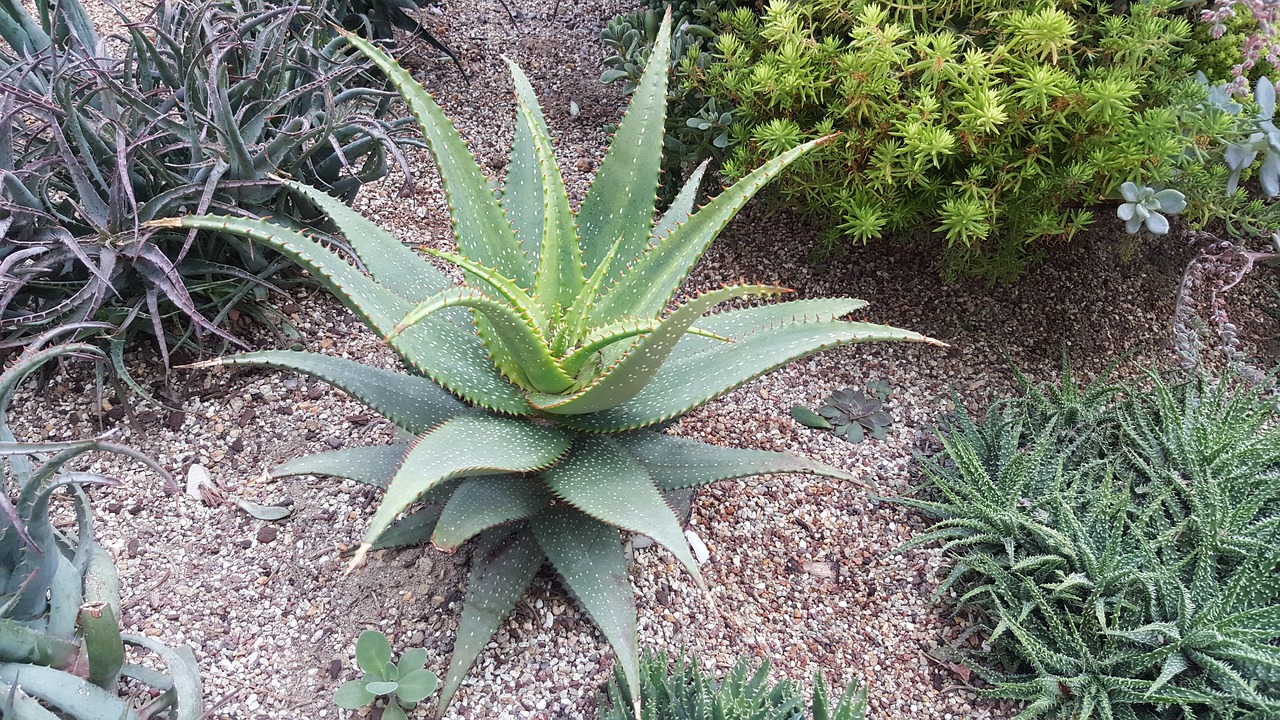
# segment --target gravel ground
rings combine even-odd
[[[690,414],[670,431],[726,445],[798,452],[849,470],[871,489],[807,476],[767,476],[723,483],[698,495],[690,523],[711,549],[705,573],[715,605],[693,587],[664,550],[637,549],[633,571],[642,642],[676,653],[687,648],[713,669],[724,670],[743,654],[773,662],[775,677],[806,681],[821,671],[840,688],[853,681],[869,684],[874,718],[1010,718],[1010,707],[977,698],[931,651],[977,640],[929,596],[947,570],[938,550],[891,552],[925,525],[921,518],[879,498],[907,493],[918,479],[913,456],[934,447],[928,429],[953,408],[953,396],[976,408],[1012,387],[1010,360],[1036,381],[1055,377],[1065,352],[1079,372],[1089,377],[1126,352],[1124,375],[1168,361],[1169,320],[1178,279],[1192,251],[1176,238],[1151,242],[1126,264],[1117,258],[1116,227],[1106,226],[1075,246],[1052,249],[1050,262],[1010,289],[943,283],[931,261],[936,250],[882,243],[828,258],[820,271],[808,260],[817,233],[792,214],[753,204],[695,270],[688,292],[740,278],[787,284],[802,298],[849,293],[872,301],[864,319],[915,329],[951,343],[948,349],[899,345],[851,347],[794,363]],[[161,493],[157,477],[107,459],[99,467],[128,481],[127,487],[94,493],[98,531],[121,567],[129,629],[194,647],[217,718],[340,718],[330,699],[337,685],[353,676],[353,644],[361,629],[376,628],[390,635],[396,648],[426,646],[432,668],[443,675],[460,609],[466,559],[421,548],[375,555],[357,574],[342,576],[340,552],[358,539],[377,499],[369,489],[327,479],[262,480],[263,469],[306,452],[388,441],[391,428],[354,401],[304,377],[269,372],[174,373],[165,387],[150,347],[130,354],[131,371],[154,382],[166,407],[135,403],[136,427],[109,402],[98,412],[92,373],[73,369],[37,393],[28,388],[12,408],[22,436],[56,439],[85,437],[108,425],[182,479],[198,464],[227,496],[292,506],[292,515],[277,524],[255,520],[231,505]],[[435,92],[490,173],[502,173],[514,110],[501,53],[518,60],[540,92],[571,191],[580,197],[606,145],[605,125],[618,119],[624,102],[615,89],[597,83],[603,51],[595,36],[623,3],[567,2],[553,18],[550,0],[523,0],[514,29],[494,0],[478,0],[425,18],[463,59],[470,85],[432,52],[418,48],[405,59]],[[476,664],[447,718],[584,718],[595,716],[595,690],[612,670],[609,649],[545,574]],[[895,428],[887,441],[853,445],[790,421],[786,409],[874,379],[889,381]],[[278,304],[302,333],[306,348],[394,368],[396,360],[348,312],[318,290],[296,289]],[[403,198],[392,181],[366,190],[358,207],[410,241],[447,248],[453,242],[438,183],[424,157],[414,156],[417,192]],[[1256,277],[1238,292],[1239,320],[1249,337],[1274,338]]]

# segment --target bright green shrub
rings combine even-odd
[[[925,465],[933,498],[903,501],[939,519],[932,532],[913,539],[912,546],[941,539],[956,562],[940,593],[955,588],[959,605],[975,606],[985,619],[989,652],[971,659],[977,674],[989,683],[987,694],[1029,703],[1018,717],[1243,720],[1280,717],[1280,440],[1273,400],[1203,379],[1171,384],[1158,379],[1149,391],[1098,382],[1082,390],[1068,377],[1059,389],[1028,389],[1024,397],[991,406],[982,425],[963,415],[942,434],[943,456]]]
[[[924,228],[945,241],[947,270],[1009,280],[1046,241],[1070,237],[1094,218],[1089,209],[1128,180],[1150,186],[1170,182],[1184,153],[1197,142],[1198,106],[1205,92],[1192,81],[1192,59],[1179,53],[1193,31],[1187,19],[1170,13],[1176,4],[1168,0],[1135,1],[1124,14],[1113,11],[1111,3],[1048,4],[1003,0],[975,3],[928,3],[916,9],[859,0],[774,0],[760,16],[745,7],[719,14],[720,36],[708,49],[714,62],[689,52],[682,63],[682,84],[734,105],[733,150],[724,160],[723,173],[732,181],[771,155],[836,130],[844,136],[795,166],[776,186],[782,202],[800,203],[825,226],[827,238],[865,241],[885,235],[909,236]]]

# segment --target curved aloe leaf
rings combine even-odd
[[[834,138],[826,136],[794,148],[765,163],[716,197],[657,244],[647,248],[597,302],[592,314],[592,326],[603,325],[627,315],[656,316],[665,308],[705,250],[727,224],[761,187],[806,152]]]
[[[39,701],[23,692],[17,684],[8,684],[0,681],[0,716],[7,718],[11,717],[15,720],[63,720],[56,715],[42,706]]]
[[[579,604],[591,618],[614,650],[629,687],[638,693],[639,683],[639,668],[636,609],[633,592],[627,573],[627,563],[617,529],[568,508],[557,508],[530,519],[530,527],[542,550]]]
[[[450,278],[401,242],[393,235],[340,200],[319,189],[297,182],[281,179],[281,184],[315,204],[336,226],[375,281],[410,302],[419,302],[452,285]]]
[[[510,529],[499,527],[482,533],[471,562],[472,567],[454,648],[438,705],[438,711],[443,713],[470,668],[481,651],[511,612],[530,584],[534,576],[545,560],[545,556],[527,528]]]
[[[594,272],[616,239],[624,238],[619,252],[624,259],[634,258],[649,245],[662,155],[670,56],[670,11],[664,14],[653,50],[646,63],[643,74],[597,174],[577,214],[587,272]]]
[[[432,545],[445,552],[452,552],[472,537],[494,526],[528,518],[550,506],[555,499],[536,479],[515,475],[466,478],[452,494],[444,507],[431,539]]]
[[[396,61],[372,43],[352,34],[343,33],[349,43],[371,60],[389,79],[405,100],[418,123],[435,159],[448,200],[460,250],[468,257],[496,270],[527,288],[534,287],[531,267],[503,211],[471,153],[453,125],[433,99]]]
[[[260,351],[218,358],[194,365],[197,367],[229,366],[242,367],[267,367],[300,372],[325,382],[359,400],[407,432],[419,434],[458,414],[470,411],[467,406],[429,379],[376,368],[346,359],[314,353],[287,351]],[[316,472],[344,477],[348,475]],[[304,474],[299,471],[286,474]]]
[[[584,283],[584,271],[578,237],[563,178],[555,159],[552,146],[537,98],[526,76],[515,63],[507,59],[516,88],[518,112],[531,136],[540,174],[540,185],[543,191],[541,244],[538,267],[534,284],[534,294],[547,317],[552,318],[573,304],[582,291]]]
[[[462,415],[449,420],[420,437],[413,443],[400,468],[391,480],[352,565],[354,567],[396,516],[433,487],[454,478],[541,470],[560,459],[568,449],[571,435],[561,430],[496,416]]]
[[[413,307],[412,303],[381,286],[316,241],[299,233],[265,221],[221,216],[188,216],[154,221],[148,224],[155,227],[179,227],[229,233],[255,240],[285,255],[305,268],[377,332],[386,336]],[[526,414],[529,409],[518,391],[499,374],[491,363],[479,338],[469,329],[462,328],[442,318],[427,318],[395,340],[393,347],[420,372],[476,405],[512,414]]]
[[[606,436],[580,435],[566,458],[540,475],[548,488],[559,498],[585,514],[613,526],[648,536],[672,552],[685,567],[700,587],[705,589],[705,584],[674,511],[664,499],[643,465],[614,439]]]
[[[806,473],[854,481],[852,476],[839,469],[823,463],[787,453],[719,447],[702,442],[649,431],[641,430],[617,436],[618,442],[644,466],[660,490],[667,491],[698,487],[718,481],[756,475],[782,473]]]
[[[540,261],[543,224],[543,199],[542,174],[539,166],[531,128],[517,117],[510,157],[503,184],[501,203],[516,233],[522,249],[535,268]],[[535,109],[539,121],[545,126],[545,119],[540,117],[540,110]]]
[[[37,665],[2,663],[0,667],[0,683],[20,686],[25,693],[81,720],[139,720],[139,716],[130,708],[125,700],[85,680],[67,672]]]
[[[626,402],[613,408],[585,415],[564,416],[561,422],[571,427],[598,432],[613,432],[649,426],[668,420],[736,388],[753,378],[818,351],[855,343],[881,341],[938,342],[916,333],[875,324],[816,320],[793,319],[743,337],[734,333],[732,320],[718,323],[719,315],[699,322],[705,329],[733,338],[733,344],[719,343],[699,353],[670,358],[647,385]],[[695,336],[696,341],[711,342]]]
[[[555,396],[539,393],[528,393],[530,403],[541,410],[559,415],[592,413],[614,407],[626,402],[640,393],[657,373],[672,350],[693,324],[715,305],[730,299],[739,297],[776,295],[785,291],[771,286],[749,285],[728,287],[705,293],[682,305],[618,361],[601,373],[596,380],[583,389],[570,395]]]

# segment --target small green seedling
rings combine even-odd
[[[357,665],[366,673],[362,678],[344,683],[335,694],[334,702],[344,709],[355,710],[373,703],[380,697],[386,697],[386,705],[383,711],[383,720],[407,720],[405,710],[410,709],[435,692],[438,684],[438,677],[425,667],[428,653],[422,648],[412,648],[405,651],[398,664],[391,663],[391,647],[385,635],[375,630],[365,630],[358,639],[356,646]]]

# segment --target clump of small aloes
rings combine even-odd
[[[694,213],[701,167],[656,223],[654,209],[663,139],[670,32],[668,15],[650,63],[581,207],[573,213],[538,101],[525,75],[512,63],[519,112],[512,154],[499,199],[459,135],[429,94],[385,53],[357,37],[347,38],[389,76],[417,119],[439,167],[457,237],[459,252],[426,251],[464,270],[461,286],[389,233],[318,189],[285,182],[330,216],[371,277],[307,235],[268,221],[204,215],[159,223],[248,237],[295,260],[337,295],[400,355],[409,373],[376,369],[345,359],[301,352],[259,352],[221,358],[204,365],[278,367],[312,374],[366,403],[414,439],[384,446],[341,450],[297,459],[271,471],[272,475],[323,474],[354,479],[387,489],[352,566],[373,549],[424,541],[449,552],[474,539],[471,575],[440,707],[446,708],[463,677],[544,564],[549,564],[614,649],[627,684],[639,688],[638,622],[619,531],[647,535],[672,553],[700,587],[704,580],[665,493],[736,477],[777,472],[805,472],[852,479],[841,470],[790,454],[721,448],[661,433],[665,423],[775,368],[823,349],[869,341],[937,342],[907,330],[841,319],[866,304],[851,298],[809,299],[707,313],[730,298],[771,298],[789,291],[769,285],[738,285],[711,290],[666,311],[697,260],[739,209],[769,180],[828,137],[816,139],[770,160]]]

